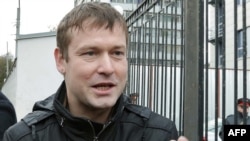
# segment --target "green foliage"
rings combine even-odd
[[[8,57],[8,59],[9,73],[12,67],[13,63],[13,62],[11,58],[6,56],[5,54],[4,56],[0,56],[0,91],[4,83],[4,79],[8,78],[7,77],[7,72],[6,74],[7,70],[7,61],[6,61]]]

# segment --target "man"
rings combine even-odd
[[[50,97],[42,101],[36,103],[33,108],[33,112],[25,117],[18,123],[6,132],[4,138],[5,141],[64,141],[71,140],[76,141],[80,140],[85,141],[142,141],[163,141],[176,140],[178,137],[176,127],[172,121],[152,112],[147,108],[128,103],[128,98],[122,94],[127,81],[128,65],[126,53],[128,38],[128,32],[126,23],[122,15],[107,3],[98,3],[94,2],[82,4],[76,7],[65,16],[60,23],[57,30],[57,47],[54,52],[57,69],[64,76],[64,80],[56,93]]]
[[[0,141],[2,140],[4,132],[11,126],[17,122],[16,113],[14,107],[7,97],[0,91]]]
[[[246,98],[247,99],[241,98],[240,97],[237,101],[237,111],[236,115],[232,114],[227,116],[225,120],[225,125],[241,125],[243,124],[244,116],[246,119],[246,124],[249,125],[250,125],[250,117],[248,115],[250,108],[249,109],[250,105],[250,99]],[[219,133],[221,139],[222,137],[223,139],[223,129],[222,127]],[[244,107],[246,108],[246,112],[244,114]],[[235,121],[237,115],[237,120],[235,124]]]

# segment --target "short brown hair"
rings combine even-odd
[[[104,26],[107,29],[113,30],[114,24],[117,23],[121,26],[125,33],[126,38],[126,42],[128,42],[128,31],[126,22],[123,16],[114,8],[109,4],[108,3],[94,2],[90,2],[86,3],[83,3],[79,5],[74,8],[67,14],[65,16],[60,22],[57,29],[57,34],[56,39],[57,43],[57,47],[59,47],[62,54],[66,61],[68,60],[68,45],[70,44],[71,40],[71,35],[72,29],[84,30],[84,22],[88,21],[88,27],[95,27],[100,28]]]

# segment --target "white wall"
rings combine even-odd
[[[56,92],[56,91],[63,79],[60,73],[57,71],[54,59],[53,53],[56,46],[55,32],[46,32],[48,33],[30,34],[26,35],[22,35],[18,38],[17,47],[17,57],[16,74],[12,73],[16,78],[9,81],[17,81],[15,82],[11,82],[12,85],[6,83],[3,88],[3,92],[10,98],[14,105],[17,113],[18,121],[27,114],[32,111],[33,106],[36,101],[44,99],[50,95]],[[13,94],[15,96],[9,96]]]
[[[16,73],[17,75],[17,71],[16,67],[9,73],[11,73],[5,82],[4,86],[2,87],[2,91],[9,99],[13,104],[14,106],[16,102],[16,89],[17,77]]]

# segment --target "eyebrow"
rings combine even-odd
[[[115,45],[114,48],[125,48],[126,50],[126,46],[122,45]]]

